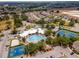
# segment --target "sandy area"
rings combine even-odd
[[[79,11],[77,10],[74,10],[70,11],[63,11],[62,14],[67,14],[67,15],[79,17]]]
[[[79,32],[79,24],[75,24],[75,26],[70,29],[70,30],[74,31]]]

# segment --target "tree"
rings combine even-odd
[[[61,11],[57,10],[56,13],[59,13]]]
[[[28,43],[30,44],[26,45],[25,50],[26,52],[27,50],[28,54],[32,54],[31,55],[37,52],[37,45],[32,43]]]
[[[78,18],[77,20],[76,18],[75,23],[79,23]]]
[[[28,25],[27,27],[26,25],[26,29],[31,29],[32,27],[32,25]]]
[[[22,21],[19,17],[19,15],[15,14],[13,16],[14,20],[14,24],[17,28],[18,27],[22,26]]]
[[[21,15],[22,20],[26,21],[28,18],[29,17],[24,14]]]
[[[16,9],[16,6],[6,6],[5,8],[8,10],[12,11]]]
[[[75,20],[71,20],[69,24],[69,26],[74,26],[75,22]]]
[[[16,28],[14,26],[14,29],[13,29],[11,34],[16,34],[17,32]]]
[[[49,25],[52,26],[50,27],[54,29],[55,27],[55,25],[54,24]]]
[[[25,36],[23,39],[22,37],[23,42],[27,41],[26,40]]]
[[[55,27],[56,26],[52,23],[50,23],[46,25],[46,28],[50,29],[54,29]]]
[[[46,22],[45,23],[44,18],[41,18],[40,20],[35,23],[40,24],[43,28],[44,26],[44,25]]]
[[[9,20],[9,16],[8,15],[4,15],[3,20]]]
[[[53,21],[53,23],[56,23],[61,21],[61,19],[55,18]]]
[[[70,41],[71,42],[70,38],[68,38],[64,36],[62,36],[64,37],[60,36],[58,37],[57,38],[58,42],[61,46],[62,45],[66,47],[68,44],[69,46]]]
[[[0,38],[4,36],[4,34],[0,34]]]
[[[40,41],[37,43],[37,46],[39,51],[43,51],[45,49],[43,49],[45,45],[45,42],[43,41],[44,42]]]
[[[47,37],[46,42],[47,44],[52,45],[54,43],[54,39],[50,37]]]
[[[72,37],[69,39],[73,42],[79,39],[78,37]]]
[[[50,36],[52,34],[52,30],[47,30],[46,32],[45,30],[45,35],[48,36]]]
[[[60,25],[64,25],[65,23],[64,19],[63,21],[62,19],[59,24]]]
[[[51,10],[51,12],[54,12],[54,10]]]

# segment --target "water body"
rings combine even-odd
[[[73,32],[66,30],[59,30],[56,34],[61,36],[70,37],[68,38],[77,37],[77,34]]]
[[[33,34],[35,35],[31,35],[25,40],[28,42],[36,42],[42,40],[46,40],[46,37],[41,35],[39,35]]]

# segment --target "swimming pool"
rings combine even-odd
[[[46,40],[46,37],[41,35],[39,35],[33,34],[35,35],[31,35],[25,40],[28,42],[37,42],[41,40]]]
[[[69,38],[73,37],[77,37],[77,34],[73,32],[66,30],[60,30],[55,34],[59,35],[58,34],[61,36],[69,37]]]
[[[26,46],[22,45],[19,45],[21,46],[16,46],[9,49],[9,52],[8,57],[10,58],[22,55],[25,53],[24,47]]]

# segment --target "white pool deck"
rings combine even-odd
[[[37,32],[43,34],[44,34],[44,30],[40,28],[32,28],[28,30],[23,32],[24,33],[18,34],[22,37],[24,37],[30,34],[33,34]]]
[[[17,39],[13,39],[15,40],[12,40],[11,46],[16,46],[20,44],[19,40]]]

